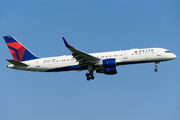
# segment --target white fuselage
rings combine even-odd
[[[91,55],[101,59],[102,60],[111,58],[115,58],[117,66],[119,65],[134,64],[140,63],[157,62],[172,60],[172,59],[176,58],[176,55],[172,53],[170,53],[167,49],[159,48],[146,48],[144,49],[136,49],[124,50],[109,52],[105,52],[95,53],[89,54]],[[14,69],[30,71],[45,72],[57,72],[64,71],[77,70],[79,71],[88,69],[89,68],[79,66],[79,62],[77,62],[75,58],[74,59],[72,55],[63,55],[65,56],[52,57],[42,58],[31,60],[21,62],[24,63],[28,65],[29,66],[16,66],[12,64],[8,65],[8,67]],[[101,61],[97,63],[94,68],[97,69],[102,68],[101,63]]]

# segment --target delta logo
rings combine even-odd
[[[8,46],[11,53],[13,57],[16,61],[20,61],[21,62],[23,58],[26,48],[23,46],[18,42],[15,42],[11,43],[7,43]]]

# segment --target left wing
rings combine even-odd
[[[100,59],[96,57],[83,52],[74,48],[75,47],[70,46],[68,42],[66,41],[64,37],[62,37],[65,44],[68,49],[72,52],[72,56],[78,61],[80,66],[84,66],[90,64],[94,65],[95,64],[100,61]]]

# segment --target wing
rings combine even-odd
[[[74,48],[75,47],[70,46],[68,42],[66,41],[64,37],[62,37],[65,44],[68,49],[72,52],[72,56],[78,61],[80,66],[84,66],[89,64],[93,64],[93,65],[100,61],[100,59],[96,57],[83,52]]]

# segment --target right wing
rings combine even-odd
[[[78,61],[80,66],[84,66],[90,64],[94,65],[95,64],[101,60],[101,59],[98,58],[94,56],[88,54],[79,50],[78,50],[71,46],[69,44],[65,39],[66,38],[62,37],[65,44],[68,49],[72,52],[72,56]]]

